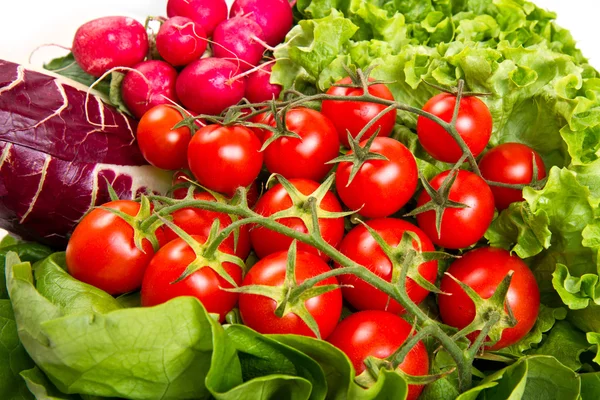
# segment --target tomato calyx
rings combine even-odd
[[[248,123],[253,127],[266,129],[273,133],[270,137],[265,140],[260,150],[261,152],[267,149],[268,146],[277,140],[283,137],[288,137],[297,139],[301,141],[304,139],[298,134],[288,129],[286,124],[287,112],[289,111],[289,107],[285,107],[280,111],[278,111],[275,102],[271,102],[271,110],[269,113],[272,117],[276,125],[274,127],[270,125],[262,124]]]
[[[352,152],[338,157],[326,163],[327,164],[332,164],[346,162],[352,163],[352,168],[346,186],[348,188],[362,167],[365,162],[372,160],[377,160],[390,161],[387,157],[381,154],[369,151],[374,141],[378,136],[379,128],[367,141],[363,147],[359,146],[360,140],[360,133],[355,139],[348,131],[348,139]]]
[[[330,175],[313,193],[306,195],[299,191],[292,183],[282,176],[278,174],[274,174],[274,176],[283,187],[292,201],[292,205],[288,208],[274,213],[269,217],[275,220],[283,218],[298,218],[302,220],[310,234],[314,237],[321,239],[319,223],[319,219],[333,219],[342,218],[354,214],[354,211],[344,212],[335,212],[324,210],[320,205],[334,182],[335,175]]]
[[[193,251],[196,257],[186,268],[179,278],[172,282],[173,285],[184,280],[194,273],[203,268],[210,268],[218,275],[229,283],[235,288],[239,286],[223,266],[223,263],[229,262],[238,266],[245,272],[246,268],[245,263],[239,258],[233,255],[220,251],[218,247],[224,239],[220,233],[220,226],[219,219],[216,219],[212,225],[209,235],[205,243],[201,243],[197,241],[190,235],[172,222],[157,214],[159,222],[167,226],[177,234]]]
[[[463,91],[460,87],[460,82],[463,80],[460,80],[456,87],[447,87],[439,85],[429,82],[422,78],[423,83],[441,92],[448,93],[458,97],[460,91],[463,97],[482,97],[491,96],[493,93],[481,92],[475,92]]]
[[[134,243],[137,248],[144,253],[143,241],[148,240],[151,244],[155,253],[160,247],[156,232],[162,225],[162,222],[158,221],[142,228],[143,224],[152,214],[152,206],[147,196],[142,195],[140,199],[140,208],[138,212],[134,217],[122,211],[115,209],[102,206],[96,207],[98,208],[115,214],[131,226],[134,231]],[[112,186],[108,185],[109,194],[112,200],[118,200],[118,197]]]
[[[362,387],[367,389],[373,386],[377,381],[382,369],[392,371],[400,376],[406,381],[408,385],[426,385],[451,374],[456,370],[455,366],[443,370],[436,374],[426,375],[421,375],[417,376],[408,374],[400,369],[399,366],[402,363],[403,359],[399,362],[395,359],[395,353],[385,359],[380,359],[373,356],[367,357],[364,362],[366,366],[366,370],[355,378],[355,382]]]
[[[504,329],[511,328],[518,323],[507,300],[507,296],[514,271],[509,271],[497,287],[492,296],[487,299],[483,299],[478,293],[469,286],[448,273],[444,273],[457,283],[474,303],[476,312],[473,321],[454,335],[453,339],[460,339],[471,333],[479,331],[477,338],[471,348],[476,352],[485,344],[487,346],[492,346],[500,340]],[[489,338],[489,342],[484,343],[487,338]]]
[[[296,277],[296,266],[297,244],[295,239],[290,246],[287,257],[286,270],[283,286],[252,285],[244,286],[232,289],[223,289],[238,293],[243,293],[268,297],[276,302],[277,306],[274,312],[278,318],[282,318],[291,313],[295,314],[305,323],[318,339],[321,339],[320,329],[315,319],[304,304],[310,299],[340,288],[342,285],[336,284],[313,286],[306,289],[298,284]]]
[[[418,234],[407,229],[403,234],[401,239],[397,246],[393,247],[384,240],[381,235],[367,224],[361,221],[361,222],[381,248],[384,253],[389,259],[392,265],[392,274],[390,283],[397,288],[401,285],[405,285],[407,276],[420,286],[429,291],[439,294],[444,294],[440,289],[422,276],[419,271],[420,265],[432,261],[436,261],[456,257],[447,253],[435,251],[426,252],[422,251],[422,246]],[[391,299],[388,295],[388,304]]]
[[[430,211],[434,211],[436,218],[435,222],[438,238],[441,238],[441,228],[443,216],[446,209],[451,208],[468,208],[469,206],[465,204],[453,201],[449,199],[451,189],[458,176],[458,169],[461,164],[465,160],[466,156],[463,156],[456,165],[450,172],[437,191],[419,170],[420,179],[423,184],[425,190],[431,199],[430,201],[408,213],[404,216],[413,216]]]
[[[368,87],[379,84],[388,84],[393,82],[371,79],[370,78],[371,72],[379,65],[372,65],[367,68],[363,70],[359,69],[352,69],[347,65],[343,63],[342,67],[346,72],[352,83],[346,84],[342,84],[334,83],[332,86],[348,88],[363,88],[363,94],[368,93]]]

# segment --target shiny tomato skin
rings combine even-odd
[[[467,208],[447,208],[443,214],[440,235],[436,231],[435,211],[428,211],[417,215],[417,221],[418,225],[436,245],[451,249],[458,249],[471,246],[481,239],[492,222],[494,215],[494,199],[490,188],[484,180],[475,174],[464,170],[459,170],[458,175],[450,190],[450,200],[467,205]],[[439,188],[450,171],[445,171],[433,178],[430,182],[435,190]],[[430,201],[431,197],[424,191],[419,196],[417,202],[417,208]]]
[[[191,247],[181,239],[175,239],[164,246],[154,255],[145,273],[141,290],[141,298],[142,306],[147,307],[158,305],[179,296],[192,296],[198,298],[208,312],[218,314],[220,322],[224,322],[226,314],[236,306],[239,294],[225,291],[220,288],[232,288],[233,286],[210,268],[205,266],[178,283],[173,284],[182,274],[190,263],[196,258],[195,254]],[[242,283],[242,271],[240,267],[231,263],[224,263],[223,267],[238,285]],[[228,254],[234,254],[231,249],[222,244],[218,250]],[[205,242],[206,238],[199,236],[191,236],[200,243]]]
[[[288,130],[297,134],[301,139],[290,137],[281,137],[270,144],[264,151],[265,166],[272,173],[278,173],[288,179],[299,178],[321,181],[332,168],[332,164],[325,164],[338,156],[340,143],[336,129],[332,122],[320,112],[302,107],[288,111],[286,115],[286,126]],[[263,142],[274,136],[274,132],[266,131]],[[275,118],[269,113],[269,125],[276,126]]]
[[[456,126],[459,134],[463,139],[475,157],[482,153],[490,140],[493,124],[491,113],[485,103],[475,96],[462,97]],[[457,162],[462,155],[461,149],[448,132],[439,125],[426,117],[420,116],[417,122],[417,132],[419,140],[424,149],[434,158],[441,161],[453,163]],[[456,96],[448,93],[441,93],[431,98],[422,109],[437,116],[447,122],[451,122],[456,102]]]
[[[389,259],[364,225],[356,225],[344,238],[339,247],[340,252],[385,280],[391,281],[392,273],[392,265]],[[343,298],[358,310],[380,310],[398,314],[404,312],[404,308],[397,302],[384,293],[362,280],[353,275],[342,275],[338,278],[343,285],[352,285],[342,288]],[[367,225],[376,231],[386,242],[392,246],[398,245],[405,231],[411,231],[417,234],[421,243],[421,251],[434,251],[435,249],[429,238],[417,227],[403,220],[390,218],[367,221]],[[409,297],[417,304],[423,301],[430,292],[416,284],[412,279],[408,278],[406,286]],[[427,280],[434,284],[437,276],[438,266],[437,261],[430,261],[419,266],[419,273]],[[418,249],[416,241],[413,246]]]
[[[359,214],[369,218],[381,218],[389,216],[398,211],[409,201],[416,191],[418,180],[418,171],[415,159],[411,152],[401,143],[391,138],[379,137],[373,141],[370,151],[384,156],[389,160],[370,160],[364,163],[350,184],[348,182],[353,165],[350,161],[340,163],[336,172],[336,190],[343,203],[351,210],[358,210]],[[359,145],[363,148],[366,144],[366,140]],[[347,154],[353,154],[350,150]]]
[[[232,219],[228,214],[194,208],[183,208],[172,213],[172,222],[189,234],[194,235],[199,235],[204,237],[208,237],[213,223],[218,218],[221,231],[232,223]],[[250,252],[250,248],[249,225],[243,225],[239,230],[237,246],[236,248],[233,233],[223,242],[228,247],[235,250],[235,255],[242,259],[246,259]],[[194,193],[195,200],[216,201],[214,197],[209,193],[205,192]],[[179,237],[174,231],[167,227],[165,229],[165,236],[168,241],[174,240]]]
[[[147,111],[141,118],[137,128],[137,141],[143,156],[149,163],[159,168],[167,170],[175,170],[187,167],[187,149],[192,136],[189,128],[185,127],[174,129],[172,128],[184,119],[179,111],[171,106],[162,104],[154,107]]]
[[[411,331],[411,325],[397,315],[383,311],[362,311],[351,315],[340,322],[327,341],[337,347],[348,356],[353,365],[357,376],[367,369],[363,361],[369,356],[384,359],[392,355],[407,339]],[[398,368],[409,375],[418,376],[427,375],[429,371],[429,358],[425,345],[420,341],[412,349]],[[420,385],[409,385],[407,399],[414,400],[418,398],[424,387]]]
[[[291,238],[262,227],[256,226],[251,229],[250,234],[252,247],[260,259],[278,251],[287,250],[292,242]],[[277,184],[263,195],[256,204],[254,211],[264,216],[269,216],[279,211],[287,209],[292,205],[292,201],[287,192],[281,184]],[[344,236],[344,218],[338,218],[328,219],[320,218],[319,223],[323,239],[336,248]],[[310,195],[319,187],[319,183],[304,179],[293,179],[289,181],[303,194]],[[341,212],[342,208],[338,200],[332,192],[328,192],[321,203],[321,208],[327,211],[336,212]],[[277,219],[280,223],[299,232],[307,233],[308,231],[303,221],[298,218],[292,217]],[[316,249],[303,243],[298,243],[298,249],[320,255],[324,260],[328,260],[327,256]]]
[[[263,155],[260,151],[261,144],[255,134],[247,128],[240,126],[223,126],[215,124],[207,126],[198,130],[190,142],[188,150],[188,163],[193,174],[201,185],[211,190],[232,196],[236,189],[241,186],[247,187],[258,177],[263,163]]]
[[[546,177],[545,165],[540,155],[530,147],[524,144],[516,143],[506,143],[497,146],[488,151],[480,160],[479,165],[482,175],[486,180],[510,184],[531,184],[533,176],[533,166],[534,158],[536,163],[538,172],[537,179],[540,180]],[[522,190],[490,186],[494,197],[497,209],[501,211],[507,208],[511,203],[523,201]]]
[[[134,242],[134,230],[130,225],[118,216],[108,211],[98,208],[93,210],[82,219],[75,229],[69,241],[66,251],[66,261],[68,272],[75,278],[103,290],[112,295],[117,295],[137,290],[141,285],[144,273],[154,254],[153,247],[147,239],[143,241],[142,250],[138,249]],[[134,216],[139,212],[140,204],[131,200],[110,201],[102,206],[121,211],[126,214]],[[159,230],[156,235],[162,235]]]
[[[241,293],[239,301],[239,310],[245,325],[263,334],[294,334],[315,337],[315,335],[306,324],[295,313],[289,313],[280,319],[274,313],[277,306],[274,300],[264,296]],[[342,307],[342,296],[339,288],[305,301],[305,306],[318,324],[320,334],[323,339],[327,338],[337,325],[341,315]],[[243,280],[243,286],[254,285],[263,285],[276,287],[284,284],[288,251],[281,251],[265,257],[252,267]],[[300,284],[305,280],[329,271],[329,266],[320,258],[313,254],[298,250],[296,260],[296,275],[297,283]],[[338,284],[336,277],[331,277],[320,282],[317,286]]]
[[[529,332],[535,323],[537,318],[540,304],[540,295],[538,286],[533,274],[526,264],[516,256],[503,249],[488,247],[484,247],[467,252],[459,259],[451,264],[447,272],[462,282],[468,285],[484,299],[491,297],[499,284],[510,271],[514,271],[507,296],[508,302],[515,317],[518,322],[516,326],[504,330],[499,342],[488,348],[493,351],[515,344]],[[451,295],[439,295],[438,300],[440,315],[443,322],[459,329],[465,328],[475,317],[475,307],[472,301],[460,286],[448,276],[443,276],[441,283],[440,290]],[[477,333],[468,336],[474,341]]]
[[[350,99],[346,101],[338,101],[326,100],[322,102],[322,107],[321,112],[332,121],[336,128],[339,136],[340,141],[344,146],[349,147],[348,136],[348,130],[353,137],[356,137],[364,127],[375,117],[387,107],[384,105],[373,103],[354,101],[350,100],[353,97],[363,96],[364,92],[362,88],[352,88],[333,86],[327,91],[327,94],[337,96],[346,96]],[[388,112],[363,135],[361,139],[367,139],[375,134],[378,128],[379,130],[378,136],[386,137],[390,135],[394,127],[396,120],[397,111],[395,109]],[[383,84],[370,85],[368,91],[372,95],[385,100],[394,101],[394,98],[390,90]],[[352,84],[351,77],[345,77],[336,84]]]

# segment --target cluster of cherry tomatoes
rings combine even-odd
[[[490,187],[485,179],[510,184],[530,184],[536,171],[540,180],[546,175],[542,160],[532,149],[519,143],[503,144],[488,151],[480,160],[481,175],[461,169],[442,172],[429,182],[439,195],[446,184],[448,200],[462,206],[445,209],[438,232],[435,209],[416,215],[416,225],[396,216],[404,209],[420,207],[432,201],[431,192],[423,191],[414,200],[419,180],[417,162],[408,147],[391,137],[396,119],[396,110],[390,110],[342,157],[336,167],[329,162],[339,157],[340,145],[349,146],[349,136],[355,138],[367,123],[386,109],[385,105],[352,100],[363,93],[361,88],[333,86],[328,93],[349,98],[344,101],[324,100],[321,111],[299,107],[286,112],[285,124],[294,135],[279,136],[264,149],[260,149],[275,133],[269,130],[246,127],[242,124],[201,126],[193,135],[188,126],[177,127],[186,117],[174,107],[164,105],[153,108],[142,117],[137,136],[143,153],[151,164],[171,169],[190,168],[190,178],[211,192],[198,190],[193,196],[198,200],[225,201],[241,186],[249,187],[248,202],[256,213],[266,216],[283,213],[276,221],[297,231],[308,233],[307,222],[292,210],[304,208],[310,195],[316,199],[320,237],[345,256],[391,282],[394,265],[367,228],[374,229],[389,246],[398,246],[405,232],[416,234],[415,248],[423,252],[434,251],[436,246],[446,249],[465,249],[479,242],[492,221],[495,211],[523,198],[518,189]],[[135,247],[133,224],[103,209],[96,209],[85,217],[74,232],[67,250],[67,265],[72,276],[103,289],[114,295],[140,289],[143,306],[157,305],[177,296],[195,296],[223,322],[227,313],[237,306],[244,324],[262,333],[287,333],[315,336],[304,320],[292,312],[276,317],[277,302],[266,296],[225,290],[235,287],[208,263],[183,280],[178,280],[190,263],[198,261],[197,252],[167,226],[156,231],[161,248],[156,252],[146,239],[142,250]],[[388,357],[404,342],[412,328],[401,316],[403,307],[381,291],[351,274],[322,280],[318,285],[342,284],[337,288],[307,300],[304,305],[316,322],[321,336],[347,353],[359,374],[363,369],[366,356]],[[447,272],[469,286],[483,298],[489,298],[509,271],[514,271],[507,300],[518,324],[504,331],[501,340],[490,348],[497,349],[516,343],[534,326],[539,306],[539,291],[532,273],[521,260],[502,249],[478,247],[452,263]],[[245,274],[234,262],[224,262],[220,265],[239,287],[258,285],[277,288],[285,285],[287,258],[292,239],[264,227],[244,225],[220,245],[219,250],[245,260],[253,249],[259,261]],[[476,158],[485,150],[492,132],[492,118],[485,104],[476,97],[463,97],[456,121],[457,130]],[[441,290],[448,295],[437,296],[442,322],[461,329],[475,318],[475,305],[460,286],[446,275],[441,280]],[[185,207],[171,214],[171,222],[189,234],[200,244],[205,242],[215,219],[223,229],[236,220],[230,214]],[[417,131],[420,143],[431,156],[440,161],[457,162],[463,153],[445,129],[424,117],[419,117]],[[315,248],[299,242],[294,268],[298,284],[338,266]],[[425,346],[419,342],[400,367],[409,374],[426,375],[429,364]],[[423,109],[447,121],[451,121],[457,98],[446,93],[434,96]],[[258,178],[263,168],[284,177],[295,190],[291,191],[281,182],[261,192]],[[139,202],[117,201],[104,205],[136,218],[140,211]],[[439,272],[438,261],[423,262],[418,269],[422,277],[435,285]],[[430,292],[408,277],[406,287],[411,300],[419,304]],[[394,100],[384,84],[372,84],[368,92],[383,99]],[[347,225],[343,211],[355,210],[367,224]],[[278,121],[267,111],[253,121],[275,127]],[[346,156],[363,150],[370,145],[359,166]],[[339,322],[344,302],[356,313]],[[320,184],[330,174],[335,174],[335,189]],[[174,191],[174,198],[187,197],[187,189]],[[411,387],[411,398],[417,397],[421,388]],[[177,173],[175,182],[185,182],[185,174]]]

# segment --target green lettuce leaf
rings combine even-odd
[[[57,304],[65,299],[61,296],[44,297],[35,287],[31,265],[20,261],[14,252],[7,255],[6,271],[8,286],[21,341],[38,366],[59,391],[68,394],[76,393],[97,396],[137,399],[155,399],[158,392],[163,399],[197,398],[209,398],[212,392],[223,392],[241,383],[241,370],[233,348],[226,343],[221,325],[214,321],[195,298],[182,297],[153,308],[119,309],[105,313],[94,312],[105,307],[105,299],[97,298],[100,305],[94,306],[92,299],[78,300],[78,306],[74,309],[53,303],[51,299],[56,298]],[[44,275],[44,285],[62,285],[65,281],[64,270],[54,262],[47,262],[48,271]],[[82,292],[88,290],[83,283],[78,290],[74,280],[70,283],[75,291]],[[44,290],[48,293],[58,293],[52,290]],[[89,311],[84,312],[86,302]]]
[[[473,400],[477,398],[527,399],[534,398],[549,400],[577,400],[579,396],[581,383],[578,375],[569,368],[560,363],[556,358],[549,356],[543,356],[536,355],[521,358],[513,364],[501,370],[496,372],[484,379],[475,387],[457,397],[457,400]]]
[[[551,238],[552,234],[548,227],[549,223],[548,215],[542,210],[535,216],[531,211],[529,206],[526,202],[512,203],[508,209],[502,211],[498,217],[494,220],[485,235],[491,246],[504,248],[516,253],[522,259],[528,258],[536,255],[549,248],[551,244]]]

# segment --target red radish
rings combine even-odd
[[[211,57],[196,61],[188,65],[179,75],[176,85],[177,95],[185,107],[198,114],[218,115],[228,107],[236,104],[243,98],[245,90],[245,78],[235,77],[239,67],[232,62],[218,58]]]
[[[181,66],[186,65],[200,58],[206,50],[207,44],[206,33],[201,25],[186,17],[180,17],[176,16],[169,19],[163,23],[156,37],[156,44],[158,52],[163,59],[174,66]]]
[[[119,16],[99,18],[88,22],[79,27],[75,34],[72,48],[72,52],[77,63],[88,74],[99,77],[108,71],[116,67],[132,67],[145,59],[148,49],[148,37],[144,26],[132,18]]]
[[[168,17],[180,16],[187,17],[200,24],[204,29],[207,35],[211,36],[216,26],[223,21],[227,19],[227,5],[225,0],[169,0],[167,4],[167,13]]]
[[[177,76],[177,71],[170,65],[163,61],[154,60],[142,62],[134,67],[135,71],[129,71],[123,80],[122,87],[122,95],[124,103],[134,116],[141,118],[145,112],[157,105],[164,104],[171,104],[178,101],[175,88]]]
[[[270,81],[272,68],[272,64],[269,64],[262,66],[256,71],[249,75],[247,79],[245,97],[252,103],[258,103],[275,99],[278,99],[282,89],[281,85],[271,83]]]
[[[258,64],[261,59],[265,49],[263,45],[265,38],[261,27],[251,19],[243,17],[234,17],[224,21],[216,27],[213,37],[214,44],[213,49],[214,56],[221,58],[232,59],[236,59],[241,71],[245,71]]]
[[[293,23],[293,18],[292,9],[288,0],[236,0],[232,5],[230,13],[230,17],[239,16],[246,16],[256,22],[262,29],[268,45],[275,46],[283,41],[291,28]]]

